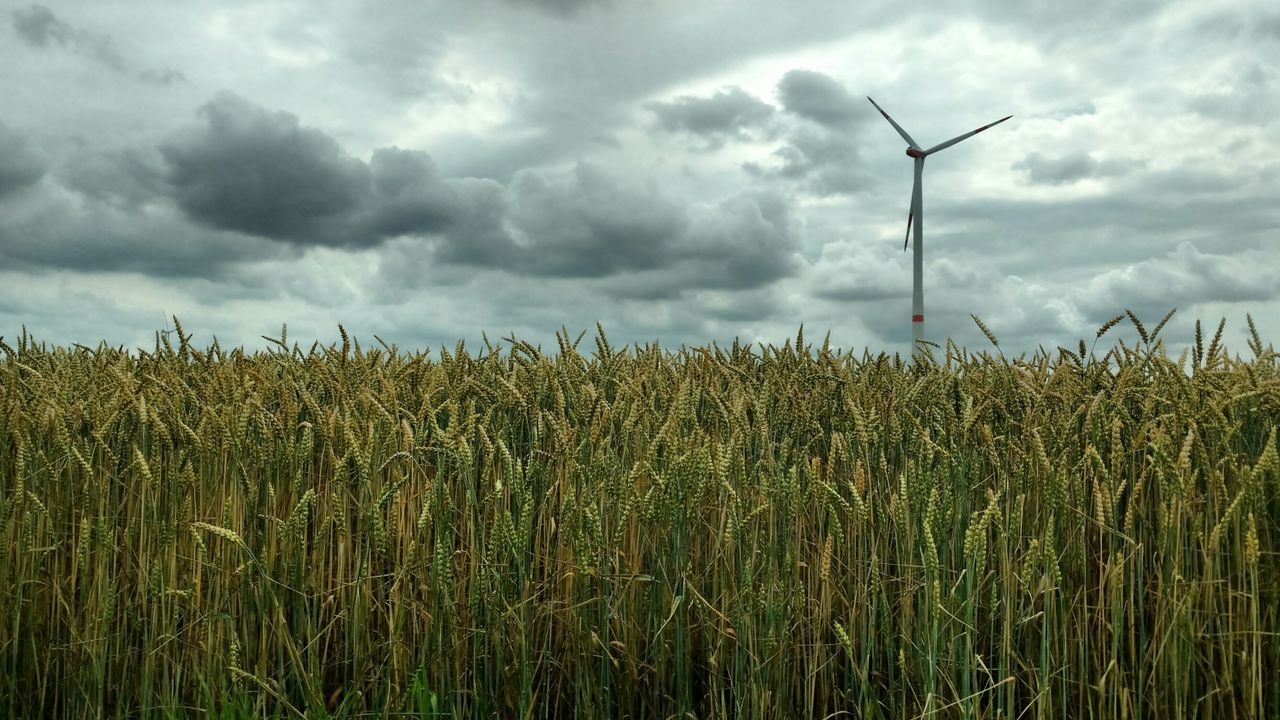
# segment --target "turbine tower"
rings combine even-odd
[[[909,212],[907,233],[904,239],[904,252],[914,227],[912,318],[913,358],[919,358],[923,353],[923,347],[920,341],[924,339],[924,314],[922,280],[923,256],[923,227],[922,177],[925,158],[929,155],[941,151],[991,127],[1010,119],[1011,115],[949,140],[923,151],[909,134],[869,97],[867,98],[908,144],[906,154],[914,160],[914,184]]]

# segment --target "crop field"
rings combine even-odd
[[[150,351],[41,345],[26,334],[0,343],[0,716],[20,718],[1227,718],[1280,716],[1280,457],[1280,367],[1253,327],[1247,360],[1200,331],[1182,357],[1170,357],[1159,334],[1130,313],[1106,323],[1088,345],[1006,359],[995,338],[978,354],[946,344],[915,364],[897,356],[839,353],[802,335],[780,347],[614,348],[598,326],[592,350],[565,331],[553,350],[516,340],[428,353],[351,341],[303,349],[281,332],[267,352],[194,346],[179,324]],[[1094,348],[1120,321],[1140,342]]]

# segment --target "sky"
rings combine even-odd
[[[1017,0],[930,3],[748,0],[533,0],[49,2],[0,4],[0,334],[12,340],[25,327],[39,341],[150,348],[175,314],[196,346],[265,348],[282,326],[304,347],[338,340],[338,323],[367,346],[377,337],[406,349],[474,347],[512,335],[553,349],[562,326],[589,351],[598,321],[613,345],[658,342],[665,347],[787,342],[802,324],[808,341],[849,351],[910,352],[911,253],[903,251],[913,172],[904,142],[866,99],[869,95],[926,148],[1010,114],[1013,118],[927,159],[924,174],[926,339],[991,349],[970,315],[980,315],[1008,356],[1092,341],[1100,324],[1129,308],[1150,328],[1177,307],[1163,334],[1173,355],[1191,341],[1196,318],[1211,332],[1224,317],[1227,347],[1248,358],[1246,313],[1269,343],[1280,328],[1280,5],[1260,0],[1075,3]],[[1138,341],[1127,322],[1099,343]]]

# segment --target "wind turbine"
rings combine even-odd
[[[945,149],[1011,118],[1012,114],[923,151],[909,134],[868,96],[868,99],[908,144],[906,154],[914,160],[914,180],[911,204],[909,211],[907,234],[904,238],[904,253],[914,227],[915,241],[913,247],[913,289],[912,302],[913,358],[923,355],[924,313],[922,283],[923,253],[922,202],[922,177],[925,157]]]

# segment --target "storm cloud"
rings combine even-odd
[[[681,96],[671,101],[650,103],[648,107],[655,115],[661,128],[671,132],[686,132],[706,139],[709,149],[720,148],[729,139],[748,140],[747,131],[765,125],[774,114],[774,107],[736,87],[731,87],[719,91],[709,97]]]
[[[176,202],[194,220],[205,225],[277,239],[322,244],[361,244],[361,239],[326,232],[326,222],[350,215],[366,202],[370,192],[370,173],[367,164],[346,154],[332,138],[322,132],[301,126],[295,115],[264,110],[231,93],[222,92],[198,110],[204,126],[184,133],[160,146]]]
[[[655,184],[630,182],[591,164],[580,163],[567,173],[520,172],[507,192],[505,225],[515,246],[497,245],[495,253],[466,258],[469,263],[501,268],[518,275],[575,278],[595,278],[662,272],[646,284],[649,294],[665,295],[678,285],[688,288],[756,288],[798,272],[796,228],[786,199],[776,194],[740,194],[709,205],[688,203],[662,192]],[[451,245],[464,240],[462,235],[451,235],[441,257],[448,259],[462,257]]]
[[[778,93],[785,110],[830,128],[842,128],[866,117],[866,111],[839,81],[823,73],[804,69],[788,71],[778,84]]]
[[[511,207],[509,218],[517,237],[526,250],[525,260],[533,274],[567,276],[600,276],[627,270],[653,269],[669,263],[688,227],[687,209],[681,204],[663,196],[654,184],[628,183],[610,176],[597,167],[580,163],[565,177],[549,177],[543,173],[528,171],[518,174],[510,187]]]
[[[579,162],[569,173],[523,170],[506,187],[493,179],[444,177],[427,152],[390,147],[375,150],[367,163],[348,154],[332,137],[285,112],[267,110],[230,93],[221,93],[199,109],[200,126],[186,129],[161,146],[169,192],[180,211],[206,227],[243,233],[301,246],[372,248],[389,238],[412,235],[427,244],[438,262],[495,269],[526,276],[592,278],[673,268],[684,263],[705,263],[702,273],[687,280],[703,287],[756,287],[795,272],[796,230],[785,198],[775,193],[736,195],[709,206],[692,204],[662,191],[657,182],[632,180],[592,163]]]
[[[135,73],[110,35],[77,28],[59,17],[51,10],[43,5],[33,4],[14,10],[11,15],[13,29],[22,40],[32,47],[49,48],[56,46],[87,56],[113,71],[123,74],[132,74],[137,80],[156,85],[169,85],[186,79],[182,73],[170,68],[141,70]]]
[[[19,36],[27,42],[40,47],[46,47],[52,44],[67,45],[75,43],[78,37],[76,30],[69,24],[61,20],[49,9],[40,5],[31,5],[12,11],[12,23]]]
[[[121,209],[137,210],[148,204],[160,201],[167,191],[158,153],[130,147],[109,149],[86,147],[80,149],[63,163],[55,174],[63,186],[87,197]]]
[[[784,74],[777,85],[776,90],[784,109],[799,121],[791,121],[781,133],[785,143],[770,154],[779,161],[769,165],[755,160],[742,163],[742,169],[755,178],[794,181],[803,192],[819,197],[846,195],[868,188],[873,184],[858,150],[860,133],[852,128],[866,120],[867,112],[837,80],[823,73],[802,69],[792,69]]]
[[[178,207],[199,224],[304,246],[370,248],[393,236],[410,235],[440,237],[442,258],[460,262],[490,262],[513,248],[502,227],[505,188],[493,180],[444,178],[427,152],[390,147],[375,149],[368,163],[348,154],[335,139],[320,130],[303,126],[293,113],[266,110],[234,94],[223,92],[197,111],[204,124],[179,133],[161,146],[169,191]]]
[[[778,178],[800,181],[800,187],[810,194],[821,197],[852,193],[870,186],[872,181],[866,172],[855,141],[848,136],[818,128],[802,126],[793,130],[788,136],[786,144],[771,154],[780,159],[781,164],[770,167],[756,162],[743,163],[743,168],[750,176],[765,178]]]
[[[612,0],[503,0],[513,6],[528,7],[564,16],[571,16],[589,7],[603,4]]]
[[[41,152],[25,137],[0,121],[0,200],[38,182],[47,170],[47,163]]]
[[[1054,158],[1049,158],[1038,152],[1033,152],[1011,166],[1011,169],[1024,171],[1030,183],[1037,185],[1060,185],[1073,183],[1086,179],[1122,175],[1138,167],[1141,163],[1128,159],[1100,161],[1085,151],[1078,151]]]

